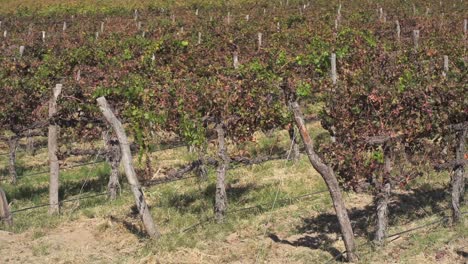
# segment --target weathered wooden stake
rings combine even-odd
[[[260,50],[262,46],[262,33],[259,32],[258,35],[258,50]]]
[[[75,80],[78,82],[81,80],[81,71],[79,68],[78,71],[77,71]]]
[[[201,37],[202,37],[202,33],[200,32],[198,32],[198,39],[197,44],[200,45],[202,40]]]
[[[231,14],[232,13],[228,12],[227,17],[227,24],[230,25],[231,21]]]
[[[420,31],[418,30],[413,30],[413,35],[414,47],[415,51],[417,51],[419,47],[419,41]]]
[[[336,59],[336,55],[337,54],[333,53],[331,55],[331,76],[333,85],[336,85],[337,81],[337,74]]]
[[[49,214],[56,214],[60,212],[59,197],[59,164],[57,155],[58,145],[57,141],[58,133],[58,125],[54,124],[52,120],[57,112],[57,100],[62,90],[62,84],[57,84],[53,90],[53,95],[49,102],[49,114],[48,116],[51,121],[50,122],[48,134],[48,152],[50,167],[49,199]]]
[[[67,30],[67,25],[66,20],[63,24],[63,26],[62,30],[65,31]]]
[[[337,179],[332,168],[323,162],[319,155],[315,151],[313,147],[313,142],[305,125],[304,119],[298,103],[296,102],[290,102],[290,107],[293,113],[295,121],[303,141],[310,162],[314,168],[323,178],[329,190],[341,230],[346,250],[348,261],[354,262],[357,261],[357,257],[355,253],[356,247],[352,226],[345,206]]]
[[[8,167],[12,185],[17,183],[16,160],[16,152],[19,138],[16,135],[9,138],[8,142],[9,152],[9,156]]]
[[[104,22],[101,22],[100,28],[100,32],[103,33],[104,33]]]
[[[398,20],[396,20],[396,29],[397,41],[400,41],[401,39],[401,31],[400,24]]]
[[[464,19],[464,32],[465,38],[467,37],[468,33],[468,19]]]
[[[139,17],[139,14],[137,9],[135,9],[134,12],[134,20],[137,21]]]
[[[7,30],[5,30],[3,34],[3,37],[6,38],[7,36]]]
[[[25,46],[20,46],[19,51],[20,57],[22,57],[24,53],[25,49]]]
[[[106,120],[112,127],[118,139],[122,155],[122,160],[127,178],[129,184],[132,190],[136,204],[146,230],[149,236],[156,239],[160,237],[160,234],[155,225],[147,204],[133,166],[133,162],[130,149],[130,145],[124,129],[120,121],[116,117],[110,108],[105,97],[100,97],[96,99],[100,109]]]
[[[195,14],[197,17],[199,14],[199,9],[196,9]]]
[[[6,195],[2,188],[0,188],[0,220],[2,220],[7,224],[5,225],[11,226],[13,223],[12,215],[11,215],[8,202],[6,196]]]
[[[235,69],[238,69],[240,64],[239,63],[238,57],[238,53],[236,50],[233,54],[233,65]]]
[[[449,59],[447,55],[444,55],[443,58],[444,62],[443,60],[443,73],[442,73],[444,77],[446,77],[449,70]]]
[[[46,32],[44,31],[42,31],[42,41],[45,42],[46,34]]]

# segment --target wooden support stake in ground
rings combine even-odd
[[[12,216],[9,209],[9,205],[7,199],[6,200],[6,195],[2,188],[0,188],[0,220],[3,220],[7,225],[11,226],[13,223]]]
[[[259,32],[258,35],[258,50],[260,50],[262,46],[262,33]]]
[[[45,31],[42,31],[42,40],[45,44],[46,32]]]
[[[57,154],[58,146],[57,142],[58,132],[58,126],[51,121],[49,126],[48,137],[48,152],[50,167],[49,199],[49,214],[55,214],[59,213],[60,209],[59,200],[59,164]],[[62,90],[62,84],[57,84],[53,90],[53,95],[49,102],[49,119],[52,120],[57,112],[57,100]]]
[[[400,24],[398,20],[396,20],[396,29],[397,41],[400,42],[401,38],[401,29]]]
[[[160,234],[155,225],[147,204],[139,182],[134,169],[129,143],[124,129],[120,121],[116,117],[110,108],[105,97],[100,97],[96,99],[100,109],[106,120],[111,126],[117,136],[119,142],[122,155],[122,160],[127,178],[129,184],[133,193],[138,210],[141,217],[147,233],[150,237],[156,239],[160,237]]]
[[[223,222],[227,208],[226,180],[226,172],[228,168],[230,160],[227,154],[227,148],[225,144],[225,133],[223,124],[220,122],[216,125],[216,129],[218,141],[218,155],[219,159],[217,171],[216,191],[215,198],[215,207],[214,209],[217,222]]]
[[[238,57],[238,53],[236,50],[233,55],[233,65],[235,69],[238,69],[240,64],[239,63]]]
[[[444,62],[443,60],[443,74],[442,72],[443,77],[446,77],[449,70],[449,59],[447,55],[444,55],[443,58]]]
[[[340,226],[346,250],[348,261],[354,262],[358,260],[356,253],[355,255],[356,245],[352,228],[337,179],[332,168],[324,163],[315,151],[313,147],[313,142],[305,125],[304,119],[298,103],[296,102],[291,102],[290,105],[297,126],[303,141],[309,160],[312,165],[323,178],[327,186],[330,193]]]
[[[415,51],[417,51],[419,47],[419,41],[420,31],[418,30],[413,30],[413,35],[414,47]]]
[[[67,24],[65,21],[63,24],[63,28],[62,29],[64,33],[67,29]]]
[[[19,51],[20,57],[22,57],[24,53],[25,49],[25,46],[20,46]]]
[[[17,135],[13,136],[8,140],[9,152],[9,165],[8,167],[11,180],[12,185],[13,184],[16,184],[17,180],[16,163],[16,150],[18,145],[18,141],[19,139]]]
[[[331,59],[331,76],[333,85],[336,85],[337,83],[337,74],[336,59],[336,55],[337,54],[333,53],[331,55],[330,61]]]
[[[198,39],[197,44],[200,45],[202,40],[202,33],[200,32],[198,32]]]

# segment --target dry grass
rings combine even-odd
[[[338,233],[334,213],[329,197],[326,193],[289,201],[291,197],[326,189],[322,179],[311,167],[306,157],[302,156],[301,160],[294,164],[283,160],[270,161],[263,164],[233,169],[228,174],[229,211],[261,204],[260,208],[231,213],[222,225],[209,221],[186,232],[181,231],[213,215],[212,209],[215,177],[215,171],[211,169],[207,180],[194,179],[146,188],[145,193],[154,218],[164,236],[159,242],[151,241],[144,238],[141,224],[133,209],[133,197],[125,185],[121,197],[112,203],[101,197],[64,204],[61,216],[48,216],[45,208],[15,214],[15,227],[9,230],[15,233],[0,233],[0,263],[130,263],[324,263],[345,249]],[[441,226],[431,227],[404,235],[382,249],[374,248],[366,243],[372,231],[372,196],[345,192],[345,197],[357,236],[362,263],[463,263],[462,254],[466,254],[467,248],[466,240],[467,230],[465,223],[453,228]],[[432,174],[411,186],[417,191],[399,191],[395,193],[393,203],[396,209],[391,217],[390,234],[432,221],[436,218],[437,209],[448,206],[447,198],[440,189],[432,190],[428,186],[431,182],[448,183],[449,174]],[[104,190],[108,166],[101,165],[63,173],[61,179],[69,198],[73,197],[86,181],[101,187],[85,191],[88,195]],[[13,201],[13,208],[19,208],[47,201],[47,175],[31,179],[21,179],[17,187],[5,186],[8,193],[16,197]],[[154,168],[176,166],[196,158],[183,147],[151,154]],[[260,134],[255,144],[245,145],[245,149],[260,152],[268,150],[272,143],[288,149],[288,139],[285,131],[279,131],[272,139]],[[316,122],[309,127],[314,137],[324,132]],[[415,206],[407,200],[417,196],[421,204]],[[18,188],[30,188],[27,193],[18,192]],[[29,157],[20,155],[21,163]]]

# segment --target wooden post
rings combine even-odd
[[[337,76],[336,59],[336,55],[337,54],[333,53],[331,55],[331,76],[333,85],[336,85],[337,83]]]
[[[138,11],[136,8],[134,11],[134,20],[137,21],[139,16]]]
[[[98,40],[99,38],[99,32],[96,32],[95,35],[95,40]]]
[[[50,119],[53,119],[57,112],[57,100],[62,90],[62,84],[57,84],[53,90],[53,95],[49,102],[49,116],[50,122],[48,134],[48,152],[50,167],[49,199],[49,214],[56,214],[60,212],[59,197],[59,164],[57,154],[58,146],[57,142],[58,132],[58,126]]]
[[[63,28],[62,29],[64,33],[67,29],[67,25],[66,20],[63,24]]]
[[[227,17],[227,24],[230,25],[231,21],[231,16],[230,12],[228,12]]]
[[[12,185],[17,183],[16,161],[16,150],[18,145],[18,141],[19,139],[17,135],[10,137],[8,141],[9,151],[9,156],[8,167]]]
[[[7,36],[7,30],[5,30],[3,34],[3,37],[6,38]]]
[[[195,14],[197,17],[199,14],[199,9],[196,9]]]
[[[202,34],[201,32],[198,32],[198,39],[197,44],[200,45],[201,44],[201,40]]]
[[[446,77],[449,70],[449,59],[447,55],[444,55],[443,58],[443,71],[442,75],[445,77]]]
[[[0,188],[0,220],[2,220],[9,226],[10,226],[14,223],[13,222],[12,216],[9,209],[9,205],[7,200],[6,195],[2,188]]]
[[[100,28],[100,32],[103,33],[104,33],[104,22],[101,22]]]
[[[290,106],[294,116],[295,121],[303,141],[310,162],[314,168],[323,178],[329,190],[339,223],[346,250],[348,261],[354,262],[357,261],[357,257],[355,253],[356,247],[352,228],[337,179],[332,168],[324,163],[320,156],[315,151],[313,147],[313,142],[309,135],[307,128],[306,128],[302,113],[297,102],[290,102]]]
[[[22,57],[24,53],[25,49],[25,46],[20,46],[19,51],[20,57]]]
[[[262,33],[259,32],[258,35],[258,50],[260,50],[262,46]]]
[[[81,79],[81,71],[79,68],[76,74],[76,80],[78,83]]]
[[[419,47],[419,41],[420,31],[418,30],[413,30],[413,35],[414,47],[415,51],[417,51]]]
[[[223,124],[221,122],[217,122],[216,129],[218,141],[218,155],[219,159],[217,171],[216,191],[215,198],[215,205],[214,209],[215,215],[217,222],[223,222],[227,208],[227,198],[225,180],[226,176],[226,172],[228,168],[229,164],[229,157],[227,154],[227,149],[225,143],[225,133]]]
[[[468,19],[464,19],[464,36],[466,40],[468,33]]]
[[[400,42],[401,38],[401,31],[400,24],[398,20],[396,20],[396,29],[397,41]]]
[[[120,121],[116,117],[110,108],[105,97],[100,97],[96,99],[100,109],[106,120],[112,127],[118,139],[122,155],[122,160],[127,178],[132,190],[138,210],[146,230],[149,236],[156,239],[160,237],[160,234],[155,225],[147,204],[133,166],[133,162],[130,149],[130,145],[124,129]]]
[[[240,64],[239,63],[238,57],[238,53],[236,50],[233,54],[233,65],[235,69],[238,69]]]
[[[42,31],[42,40],[45,44],[46,32],[45,31]]]

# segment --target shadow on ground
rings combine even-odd
[[[442,211],[449,205],[442,202],[446,199],[446,189],[440,188],[427,191],[424,187],[420,189],[414,189],[412,193],[396,194],[392,197],[393,202],[389,206],[389,226],[400,224],[401,221],[408,222],[435,214],[443,214]],[[312,234],[315,236],[307,235],[296,241],[290,241],[284,240],[273,234],[269,236],[274,242],[288,244],[297,247],[307,247],[313,249],[321,249],[329,252],[333,257],[337,257],[340,253],[336,248],[332,247],[333,241],[328,236],[323,233],[336,235],[338,237],[340,233],[339,225],[335,214],[324,213],[312,218],[304,218],[302,224],[296,227],[297,233]],[[374,222],[374,212],[375,208],[373,203],[362,208],[353,208],[348,211],[356,236],[363,236],[368,239],[372,239]],[[320,233],[318,236],[314,234]]]

